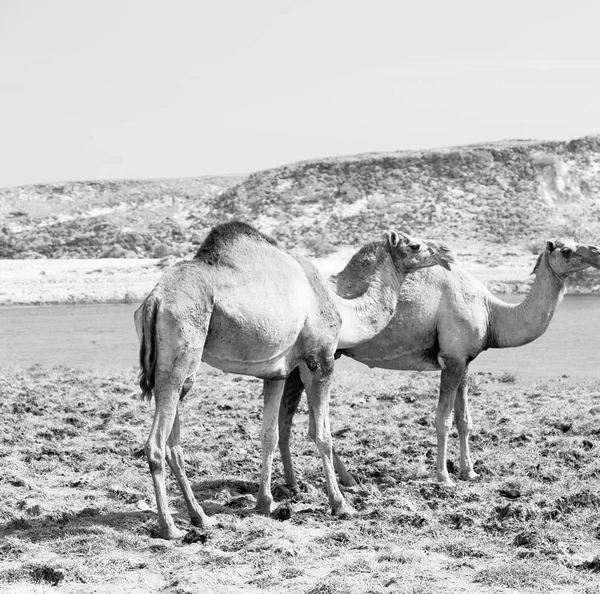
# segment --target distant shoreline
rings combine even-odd
[[[0,259],[0,306],[21,305],[42,305],[120,303],[140,303],[160,278],[169,262],[156,259],[50,259],[18,260]],[[483,283],[493,292],[499,294],[523,294],[527,292],[530,282],[535,256],[522,255],[505,266],[487,265],[468,256],[461,258],[459,253],[460,265]],[[341,270],[356,250],[352,248],[345,248],[324,258],[312,259],[323,275],[328,276]],[[572,293],[594,293],[588,286],[568,285],[568,291]]]

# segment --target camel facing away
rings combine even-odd
[[[192,260],[180,262],[169,268],[135,313],[135,323],[140,343],[140,385],[145,398],[155,397],[155,412],[152,426],[145,448],[156,495],[160,536],[167,539],[179,538],[183,533],[175,526],[168,508],[165,480],[165,459],[174,474],[184,497],[192,523],[206,528],[212,523],[196,500],[184,469],[183,451],[180,442],[179,400],[188,392],[202,360],[226,372],[250,375],[263,379],[262,472],[256,507],[258,511],[269,515],[273,501],[270,486],[273,453],[277,445],[277,419],[285,378],[296,367],[306,389],[310,413],[309,432],[322,458],[330,506],[335,516],[353,512],[338,488],[333,467],[328,412],[334,356],[337,347],[349,348],[374,336],[388,324],[392,316],[402,281],[408,272],[437,264],[447,265],[453,258],[445,246],[393,232],[387,233],[374,252],[379,272],[361,295],[349,300],[338,296],[330,289],[312,264],[278,247],[273,240],[244,223],[233,222],[214,227]]]
[[[600,268],[600,253],[596,247],[578,244],[570,240],[558,239],[547,243],[534,268],[535,280],[524,300],[518,304],[508,304],[496,298],[478,281],[465,271],[456,266],[450,271],[437,267],[420,270],[408,276],[399,292],[395,312],[389,324],[376,336],[353,347],[339,349],[336,356],[343,354],[372,367],[402,370],[441,370],[440,392],[435,421],[437,440],[436,479],[443,484],[452,485],[446,463],[448,435],[452,424],[452,408],[460,441],[460,478],[467,480],[476,478],[469,449],[469,435],[472,430],[467,391],[468,365],[483,351],[490,348],[517,347],[533,341],[545,332],[564,293],[566,278],[572,273],[589,267]],[[377,268],[370,260],[367,245],[353,256],[343,271],[329,279],[330,285],[341,298],[350,299],[364,292],[372,277],[377,275]],[[280,446],[286,482],[293,489],[297,488],[289,446],[291,424],[303,390],[301,378],[295,370],[287,380],[280,412]],[[343,484],[350,486],[356,483],[333,449],[334,464]]]

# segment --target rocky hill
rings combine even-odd
[[[212,204],[216,196],[243,180],[245,176],[232,175],[185,179],[149,180],[89,181],[32,185],[0,190],[0,258],[37,258],[160,257],[171,254],[182,255],[193,249],[193,245],[201,241],[206,228],[220,220]]]
[[[368,154],[308,161],[253,174],[240,184],[228,189],[216,198],[215,207],[228,217],[253,220],[263,229],[289,245],[312,238],[316,244],[328,243],[358,245],[384,228],[399,228],[460,243],[476,242],[527,245],[551,235],[589,236],[592,240],[600,236],[600,136],[592,136],[568,142],[511,141],[434,150]]]
[[[446,240],[453,245],[485,244],[492,253],[496,246],[536,250],[547,237],[562,235],[594,241],[600,240],[600,136],[590,136],[569,142],[520,140],[432,150],[366,154],[306,161],[244,176],[214,177],[180,180],[89,182],[39,185],[0,190],[0,258],[145,257],[190,253],[213,224],[232,219],[246,220],[290,247],[298,247],[319,256],[339,246],[357,246],[392,227]]]

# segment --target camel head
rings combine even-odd
[[[440,242],[413,237],[398,231],[389,231],[384,234],[384,239],[390,251],[395,266],[403,273],[408,273],[421,268],[434,266],[438,264],[450,271],[450,263],[454,262],[454,255],[448,247]]]
[[[600,251],[595,247],[591,245],[584,245],[568,239],[557,239],[547,241],[545,250],[539,257],[533,272],[535,272],[540,263],[545,256],[553,273],[562,280],[576,271],[583,270],[589,267],[600,268]]]

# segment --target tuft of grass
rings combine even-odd
[[[508,383],[512,384],[516,382],[517,378],[515,374],[510,372],[505,372],[497,377],[497,381],[501,383]]]
[[[489,586],[513,588],[521,592],[523,588],[529,588],[539,591],[546,591],[558,585],[571,585],[579,583],[580,579],[574,572],[555,562],[540,560],[519,559],[496,564],[477,572],[474,581]]]

